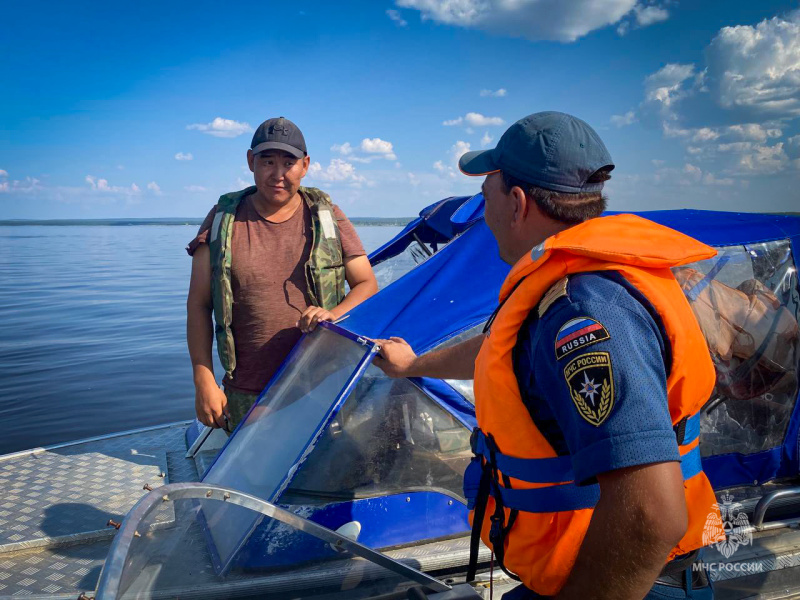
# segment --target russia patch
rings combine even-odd
[[[564,375],[574,404],[580,416],[593,426],[598,427],[606,420],[611,413],[615,404],[613,373],[610,354],[606,352],[590,352],[574,358],[564,369]]]
[[[557,360],[559,360],[576,350],[609,339],[610,335],[606,328],[598,322],[587,317],[581,317],[570,320],[561,327],[556,335],[555,342],[555,352]]]

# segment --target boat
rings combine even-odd
[[[299,598],[481,598],[494,575],[496,594],[514,583],[493,573],[489,550],[481,547],[479,577],[468,584],[464,581],[469,554],[469,523],[461,476],[471,457],[470,434],[476,424],[471,382],[422,378],[391,380],[371,363],[379,350],[376,340],[390,336],[404,337],[418,353],[457,343],[481,332],[496,305],[499,288],[508,270],[483,219],[483,197],[449,197],[428,207],[400,233],[370,256],[381,291],[340,319],[304,335],[231,436],[190,421],[0,456],[0,474],[6,493],[0,506],[0,597],[193,598],[252,597]],[[800,596],[800,409],[798,403],[800,288],[796,267],[800,240],[800,218],[794,216],[680,210],[636,213],[717,247],[717,257],[675,270],[708,340],[718,375],[715,393],[703,410],[700,441],[703,466],[717,494],[726,527],[727,540],[704,549],[718,599]]]

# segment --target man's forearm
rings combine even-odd
[[[474,364],[484,338],[482,333],[457,345],[430,352],[416,357],[409,369],[408,377],[430,377],[444,379],[454,379],[469,380],[474,379]]]
[[[213,326],[211,318],[211,310],[203,306],[189,305],[187,309],[187,342],[193,370],[195,385],[206,383],[210,380],[214,382],[214,377],[212,355],[213,333]]]
[[[330,311],[336,319],[340,318],[350,310],[377,292],[377,284],[372,281],[364,281],[357,284],[352,288],[339,305],[338,305]]]

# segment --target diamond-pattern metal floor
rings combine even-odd
[[[9,492],[0,497],[0,505],[12,504],[0,510],[0,544],[17,550],[0,552],[0,598],[38,597],[75,599],[81,591],[92,595],[115,530],[104,526],[110,517],[119,522],[134,503],[147,493],[142,487],[146,481],[154,488],[167,482],[198,481],[194,460],[185,458],[184,425],[180,425],[85,443],[0,461],[0,483]],[[90,531],[83,540],[67,538],[66,518],[93,526],[105,539],[92,540]],[[47,534],[53,547],[26,548],[23,541],[10,539],[15,535],[26,535],[37,530],[41,534]],[[166,506],[160,520],[172,520],[171,507]],[[163,471],[168,477],[158,477]],[[107,476],[110,471],[113,484]]]
[[[110,454],[96,452],[67,456],[49,452],[28,456],[17,460],[0,462],[0,489],[6,490],[0,501],[0,553],[25,549],[37,546],[54,546],[92,538],[110,537],[112,532],[107,525],[109,518],[119,522],[142,495],[144,483],[156,487],[165,484],[167,467],[164,449]]]

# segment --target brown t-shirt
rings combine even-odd
[[[294,326],[302,312],[311,305],[303,267],[309,259],[312,241],[310,212],[305,202],[301,202],[300,207],[289,219],[281,223],[275,223],[262,218],[254,208],[251,196],[246,196],[238,207],[233,226],[232,251],[232,288],[234,300],[232,323],[237,364],[232,382],[226,376],[223,383],[227,388],[246,393],[260,393],[301,336],[301,331]],[[333,206],[340,232],[344,259],[366,254],[353,226],[338,207]],[[191,256],[200,244],[205,243],[216,211],[216,207],[211,210],[199,229],[198,235],[188,244],[187,251]]]

